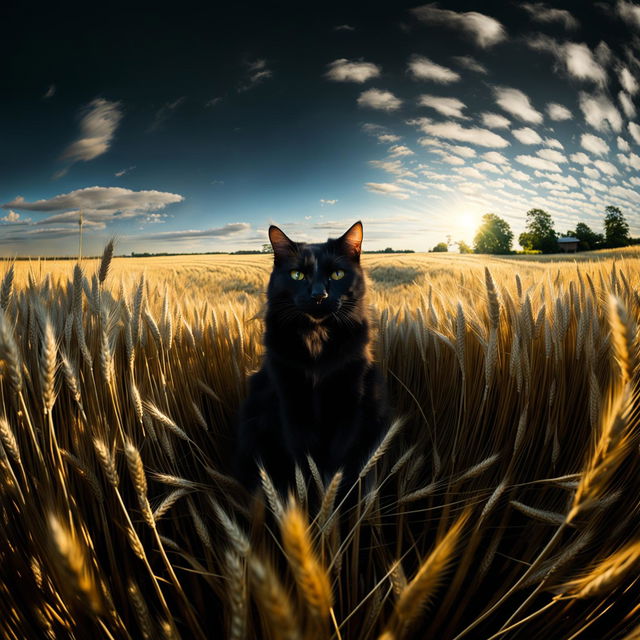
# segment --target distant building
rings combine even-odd
[[[580,240],[574,237],[563,237],[558,239],[558,244],[561,250],[566,253],[577,253],[578,247]]]

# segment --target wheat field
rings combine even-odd
[[[247,376],[259,366],[269,256],[191,256],[112,259],[109,245],[102,260],[0,262],[0,637],[9,639],[172,638],[395,640],[410,638],[640,639],[640,339],[640,249],[571,256],[493,258],[457,255],[363,255],[376,340],[376,358],[387,377],[396,420],[352,487],[341,487],[341,475],[323,479],[312,462],[292,478],[290,495],[279,495],[264,473],[261,491],[251,496],[230,477],[235,415],[244,396]]]

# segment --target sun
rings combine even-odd
[[[481,215],[477,212],[469,209],[465,209],[455,213],[453,219],[457,233],[467,239],[472,238],[480,224]]]

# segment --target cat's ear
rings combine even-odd
[[[358,221],[349,228],[339,239],[340,242],[346,253],[351,257],[357,260],[359,259],[361,252],[361,248],[363,236],[363,229],[361,221]]]
[[[282,259],[291,256],[295,251],[295,243],[280,229],[274,225],[270,225],[268,232],[269,238],[274,252],[274,256],[276,260]]]

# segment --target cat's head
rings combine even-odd
[[[331,314],[347,314],[363,298],[365,290],[364,276],[360,264],[360,259],[363,231],[361,222],[356,222],[339,238],[329,239],[324,243],[311,244],[292,241],[282,230],[275,226],[269,227],[269,236],[274,252],[274,266],[269,285],[268,295],[270,303],[279,305],[293,313],[301,313],[318,320]]]

